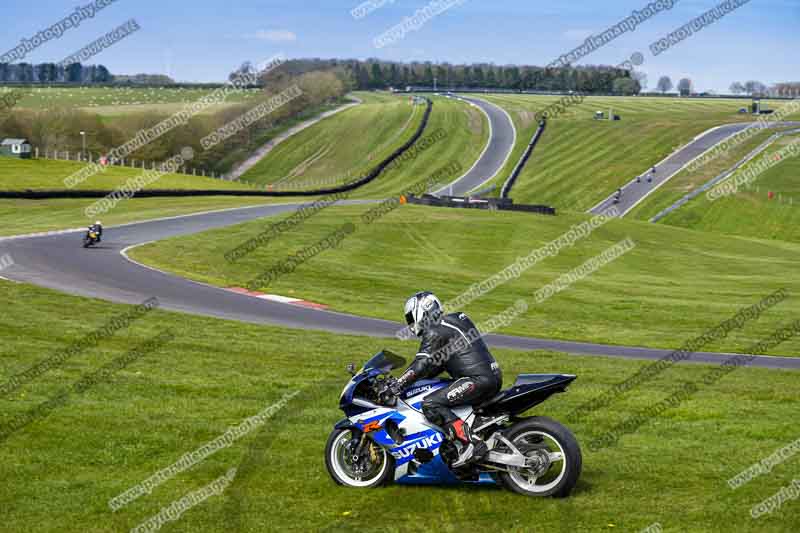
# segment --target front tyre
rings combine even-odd
[[[347,429],[333,430],[328,439],[325,452],[326,466],[329,473],[335,482],[348,487],[359,488],[372,488],[385,484],[394,470],[394,464],[393,459],[387,451],[368,438],[361,455],[356,454],[361,438],[360,434],[356,434]]]
[[[504,436],[522,453],[531,460],[532,465],[524,468],[511,467],[508,472],[499,473],[500,480],[506,488],[523,495],[546,497],[567,497],[576,484],[581,472],[582,464],[582,455],[578,442],[570,430],[558,422],[547,417],[533,417],[514,425]]]

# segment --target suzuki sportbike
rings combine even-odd
[[[347,417],[335,425],[326,445],[326,466],[334,481],[344,486],[366,488],[375,487],[391,482],[420,484],[496,483],[522,495],[564,497],[569,495],[581,474],[582,460],[579,444],[570,430],[554,420],[543,416],[522,417],[523,413],[546,400],[553,394],[564,392],[576,376],[564,374],[520,374],[512,386],[479,405],[455,408],[454,412],[487,444],[489,452],[476,462],[453,468],[463,443],[446,439],[444,429],[429,422],[420,409],[427,395],[450,385],[452,381],[444,379],[419,380],[398,397],[386,392],[385,381],[393,369],[407,366],[402,358],[385,350],[375,355],[357,372],[352,364],[347,367],[352,376],[341,395],[339,405]]]

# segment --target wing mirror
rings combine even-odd
[[[355,376],[356,372],[355,364],[353,363],[349,363],[346,368],[347,372],[351,374],[351,376]]]

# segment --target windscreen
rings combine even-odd
[[[382,369],[388,371],[397,368],[405,366],[407,362],[403,358],[389,351],[385,350],[372,357],[364,366],[364,370],[375,369]]]

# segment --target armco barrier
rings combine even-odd
[[[409,204],[424,205],[436,207],[463,208],[494,210],[504,210],[526,212],[547,215],[556,215],[556,209],[550,206],[540,205],[514,204],[512,200],[507,198],[483,198],[461,197],[438,196],[427,194],[419,197],[412,195],[407,196],[406,199]]]
[[[273,197],[289,197],[325,195],[352,191],[367,184],[377,178],[391,163],[414,145],[423,134],[427,126],[434,102],[425,97],[427,108],[419,126],[414,134],[410,139],[381,162],[365,176],[355,181],[339,186],[320,189],[301,191],[223,190],[143,190],[136,193],[135,198],[158,197],[229,196]],[[0,191],[0,198],[13,199],[39,199],[102,198],[110,195],[114,191],[86,190],[29,190],[20,191]]]
[[[501,198],[508,198],[510,191],[528,160],[532,154],[546,126],[546,118],[542,118],[536,131],[525,151],[513,170],[511,174],[504,184],[501,190]]]

